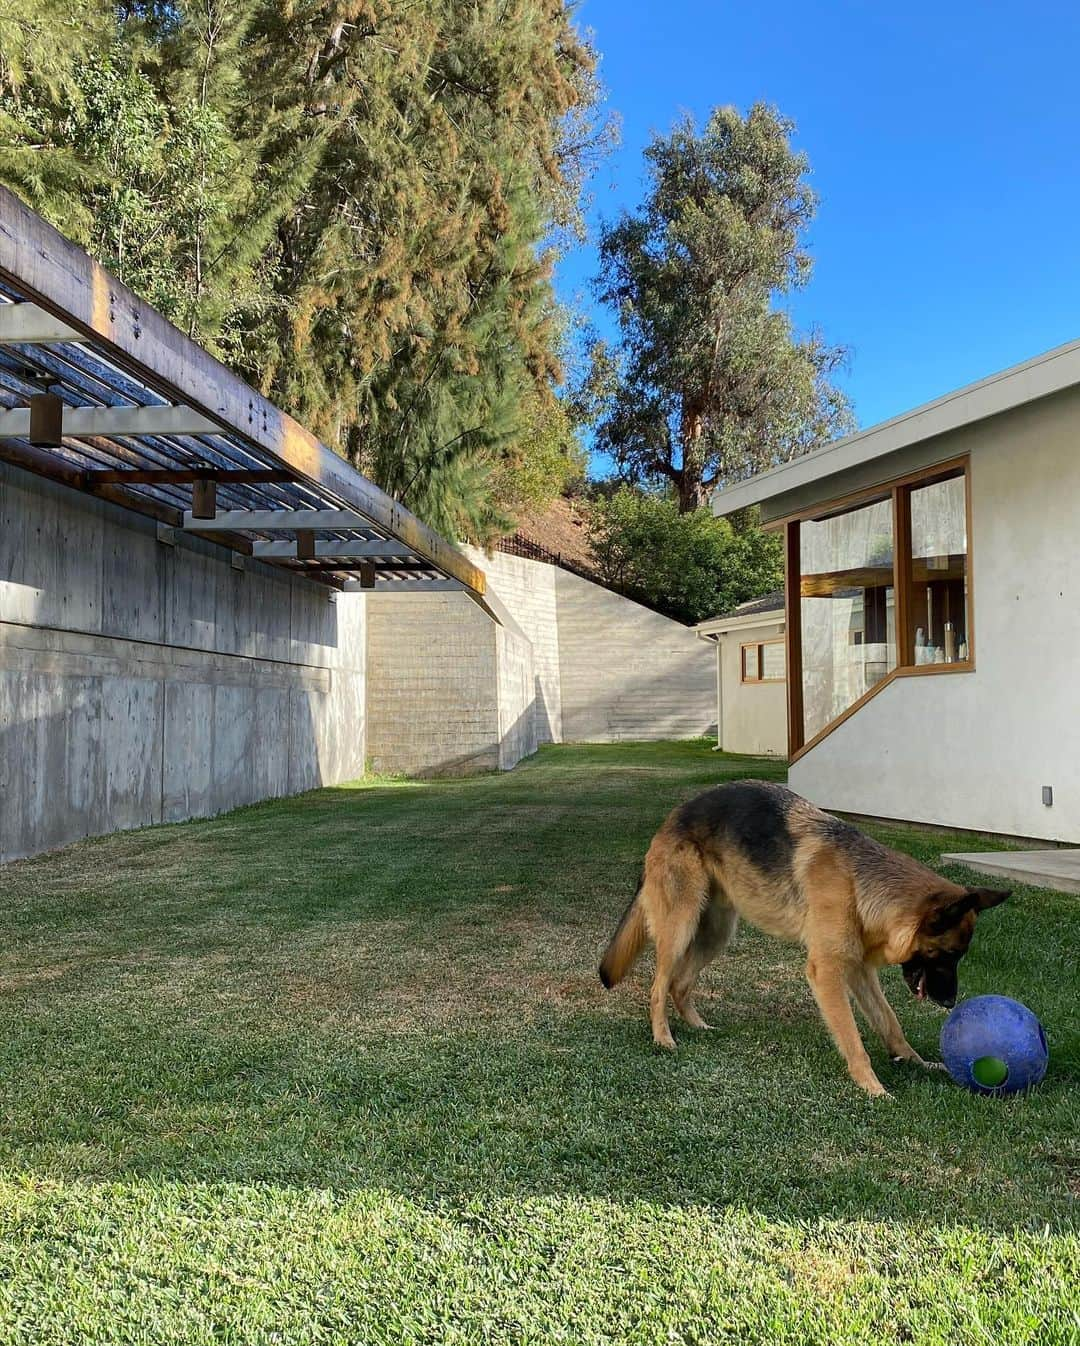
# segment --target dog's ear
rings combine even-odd
[[[952,893],[937,893],[930,898],[921,925],[922,932],[930,936],[937,936],[957,925],[964,915],[975,907],[976,901],[969,890],[958,898]]]
[[[1000,905],[1011,895],[1011,890],[1005,890],[980,887],[968,889],[968,894],[972,901],[972,910],[981,911]]]
[[[922,929],[927,935],[934,936],[939,935],[957,925],[964,915],[971,911],[979,912],[1001,904],[1010,896],[1010,891],[979,887],[969,889],[958,899],[954,894],[946,893],[937,894],[930,899],[927,912],[922,921]]]

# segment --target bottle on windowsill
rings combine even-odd
[[[944,631],[944,659],[946,663],[951,663],[956,661],[956,644],[954,627],[952,622],[946,621]]]

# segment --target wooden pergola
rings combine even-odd
[[[487,609],[484,572],[280,409],[251,388],[7,191],[0,187],[0,460],[155,519],[163,529],[191,532],[237,552],[340,591],[372,593],[462,590]]]

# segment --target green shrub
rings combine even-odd
[[[600,491],[590,507],[590,543],[603,580],[631,597],[686,623],[696,623],[780,587],[783,577],[782,547],[779,535],[764,532],[754,518],[735,526],[705,508],[680,515],[676,500],[623,486],[606,498]]]

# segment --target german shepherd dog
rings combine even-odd
[[[878,967],[899,963],[912,994],[947,1008],[956,1003],[958,962],[969,947],[978,913],[1005,901],[1008,891],[964,887],[947,881],[910,857],[889,849],[778,784],[750,780],[719,785],[672,811],[651,842],[638,892],[620,922],[600,964],[600,979],[608,989],[624,978],[650,937],[656,945],[656,968],[651,994],[651,1023],[655,1043],[671,1050],[675,1046],[666,1012],[669,993],[682,1018],[693,1028],[708,1027],[694,1006],[694,988],[701,970],[729,945],[740,915],[764,931],[803,944],[807,951],[806,975],[821,1014],[855,1082],[874,1098],[886,1095],[864,1047],[850,1006],[852,997],[895,1061],[927,1065],[907,1041],[878,981]]]

